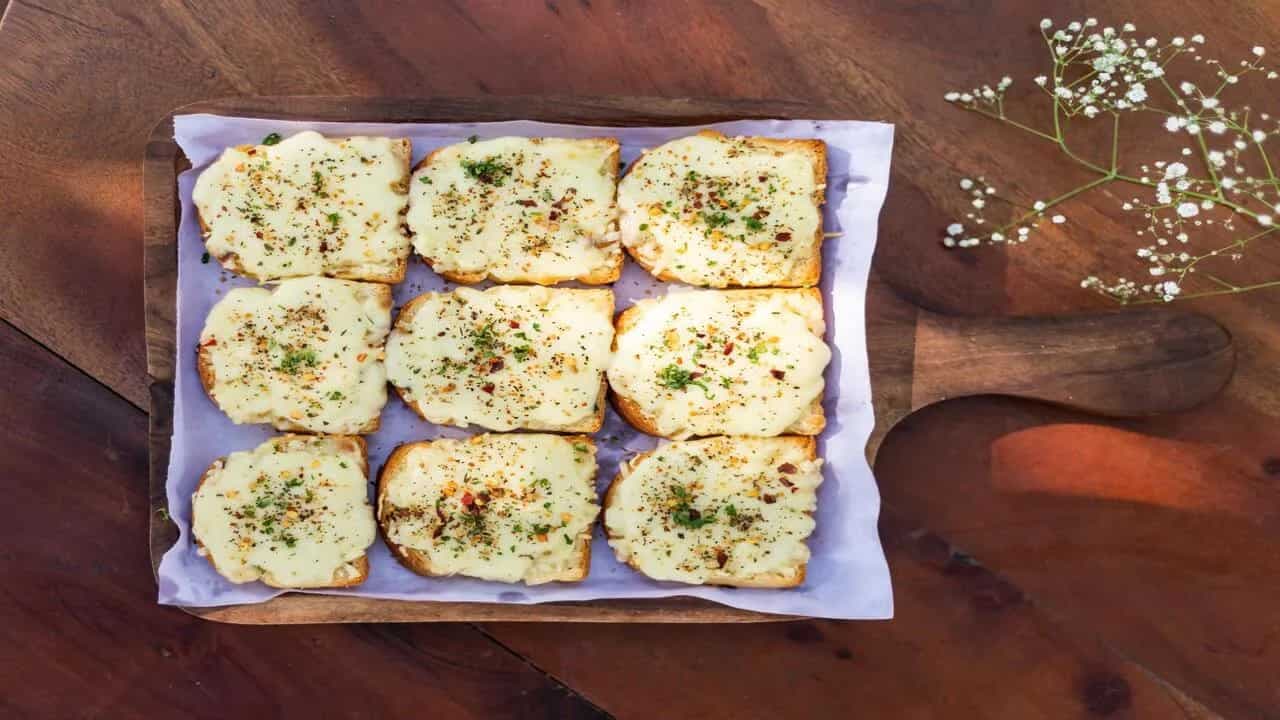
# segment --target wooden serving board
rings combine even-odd
[[[889,429],[916,409],[950,398],[983,394],[999,394],[1034,399],[1107,416],[1142,416],[1188,409],[1214,396],[1230,379],[1236,361],[1230,335],[1206,316],[1159,307],[1074,316],[993,318],[945,316],[909,303],[881,281],[874,261],[867,299],[868,346],[876,424],[866,451],[871,462]],[[189,166],[173,139],[173,115],[198,112],[298,120],[398,122],[455,122],[523,119],[611,126],[690,125],[746,118],[821,117],[822,113],[799,102],[706,100],[620,97],[599,98],[539,97],[452,98],[262,97],[201,102],[175,109],[157,125],[147,145],[144,175],[146,357],[150,379],[150,550],[154,570],[178,534],[167,518],[165,484],[172,426],[175,364],[178,200],[176,175]],[[754,622],[794,618],[744,611],[693,598],[617,600],[528,605],[400,601],[288,593],[265,603],[217,608],[185,608],[189,613],[215,621],[252,624],[343,622],[494,621],[659,622]]]

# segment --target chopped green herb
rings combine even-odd
[[[768,349],[767,343],[762,341],[753,347],[747,354],[750,361],[758,364],[760,355]]]
[[[341,219],[340,214],[336,212],[328,214],[327,218],[334,228],[337,227]]]
[[[671,518],[675,524],[692,529],[697,529],[713,522],[716,510],[699,511],[691,506],[691,498],[687,490],[680,486],[671,486],[671,492],[677,502],[676,506],[672,509]]]
[[[328,399],[335,401],[342,400],[344,397],[343,393],[335,390],[328,395]]]
[[[305,350],[296,350],[288,352],[282,360],[278,369],[289,374],[297,374],[303,365],[310,366],[315,366],[318,362],[316,354],[314,350],[307,349]]]
[[[715,213],[703,213],[702,217],[704,221],[709,227],[714,228],[722,227],[726,226],[732,222],[731,218],[724,212],[717,212]]]
[[[419,182],[425,184],[432,184],[431,178],[425,175],[424,175],[419,178]]]
[[[763,229],[763,223],[758,219],[754,217],[745,217],[744,222],[747,228],[752,231],[758,231]]]
[[[511,166],[499,162],[496,158],[491,157],[481,161],[470,161],[465,159],[461,161],[462,166],[467,175],[483,183],[495,186],[502,186],[505,182],[506,178],[512,176],[513,170]]]
[[[473,343],[475,350],[483,356],[492,356],[497,340],[497,336],[494,330],[494,322],[490,321],[479,329],[472,332]]]
[[[282,141],[282,136],[278,133],[273,132],[264,137],[261,144],[269,146],[275,145]]]
[[[691,385],[701,388],[707,396],[712,397],[709,389],[705,382],[697,378],[693,372],[673,364],[665,367],[659,372],[658,385],[677,390],[682,390]]]
[[[304,481],[302,477],[297,477],[289,480],[285,482],[286,487],[291,488],[298,487],[302,485]]]
[[[647,223],[643,223],[639,225],[639,230],[642,231],[646,231],[649,227]]]
[[[563,537],[564,541],[566,545],[571,545],[574,543],[568,534],[564,534]]]
[[[736,508],[733,504],[729,504],[724,507],[725,513],[731,517],[735,517],[739,514]]]
[[[478,136],[474,134],[468,137],[467,140],[468,143],[473,144],[478,141]]]
[[[208,264],[210,257],[210,253],[206,252],[202,254],[201,261],[202,264]]]
[[[531,352],[531,347],[527,345],[523,345],[514,348],[513,351],[514,356],[518,361],[523,362],[527,360]]]

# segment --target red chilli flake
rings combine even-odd
[[[774,504],[777,499],[776,495],[770,494],[762,494],[762,500],[767,504]]]
[[[495,387],[494,383],[485,383],[480,389],[487,394],[493,394]]]
[[[785,372],[781,370],[773,369],[770,372],[772,376],[776,379],[781,380],[785,378]]]
[[[797,472],[797,468],[794,464],[790,463],[784,463],[778,467],[778,471],[785,474],[793,474]]]
[[[780,242],[786,242],[791,240],[791,233],[787,232],[780,232],[775,235],[775,241]]]
[[[511,320],[510,322],[509,320],[509,327],[513,329],[517,329],[521,327],[519,322],[515,320]]]
[[[725,345],[723,353],[725,355],[730,355],[734,348],[734,342],[730,342]]]
[[[716,558],[719,569],[725,567],[728,557],[727,553],[722,549],[716,549]]]
[[[469,507],[473,504],[475,499],[471,492],[465,491],[461,498],[461,502],[463,506]]]

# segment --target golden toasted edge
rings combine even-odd
[[[522,425],[513,429],[554,432],[598,432],[603,425],[606,412],[606,404],[608,395],[607,368],[602,371],[595,415],[584,417],[582,421],[564,426]],[[420,303],[431,296],[450,293],[430,291],[416,296],[402,307],[391,331],[404,332],[418,311]],[[590,293],[593,300],[599,304],[602,311],[611,314],[614,306],[614,294],[611,288],[550,288],[558,292],[563,291],[579,293]],[[406,389],[391,383],[392,387],[403,402],[422,419],[435,424],[456,427],[469,427],[451,419],[443,422],[436,422],[428,418],[420,402],[409,397]],[[472,423],[480,427],[486,427],[477,423]],[[617,347],[615,338],[613,347]]]
[[[738,578],[728,575],[693,584],[751,588],[787,588],[799,586],[803,583],[806,575],[807,563],[798,565],[794,578],[774,573]],[[639,453],[620,464],[618,472],[608,486],[601,511],[601,522],[607,538],[611,541],[622,538],[611,531],[607,516],[616,501],[616,493],[633,471],[656,451],[647,451]],[[786,435],[769,438],[733,438],[740,442],[767,441],[783,441],[802,445],[808,460],[817,459],[817,444],[815,438]],[[642,575],[648,576],[637,564],[633,556],[624,563]],[[617,549],[613,547],[616,559],[622,561]],[[697,440],[676,442],[699,442]]]
[[[417,447],[429,447],[433,441],[425,440],[401,444],[389,455],[378,475],[375,512],[379,531],[392,556],[405,568],[416,574],[428,577],[448,577],[452,574],[436,572],[433,568],[428,554],[420,550],[399,545],[391,540],[383,514],[387,487],[402,470],[407,463],[409,454]],[[526,586],[556,581],[563,582],[577,582],[586,578],[590,570],[591,542],[595,524],[599,521],[599,516],[575,539],[577,556],[575,563],[559,575],[543,578],[522,578]],[[593,439],[587,435],[560,436],[569,442],[588,444],[595,453],[596,447]],[[485,435],[481,434],[469,439],[474,442]]]
[[[544,275],[526,275],[503,278],[493,275],[487,270],[464,272],[453,270],[439,269],[437,261],[424,255],[422,259],[435,272],[451,282],[463,285],[472,285],[488,280],[506,284],[520,284],[524,283],[549,286],[568,281],[575,281],[590,285],[603,285],[616,282],[620,277],[624,262],[624,253],[620,249],[612,255],[611,264],[596,268],[586,274],[574,277],[567,277]],[[614,205],[616,210],[618,171],[620,163],[620,143],[617,138],[609,137],[571,139],[583,143],[604,143],[612,148],[614,184]],[[411,170],[410,175],[431,163],[439,152],[450,146],[443,146],[432,151],[422,158]],[[616,242],[614,247],[620,247],[622,243]],[[616,216],[613,224],[616,230]]]
[[[208,398],[225,415],[230,416],[216,398],[214,391],[216,384],[216,374],[212,361],[208,356],[207,346],[201,341],[197,347],[197,370],[203,388]],[[380,296],[380,303],[389,314],[393,304],[392,289],[390,285],[352,280],[361,284],[356,293],[365,292]],[[277,430],[290,433],[320,435],[330,434],[324,431],[312,429],[292,422],[286,418],[275,418],[267,422],[251,424],[270,424]],[[381,411],[385,407],[385,403],[376,414],[362,426],[341,434],[372,434],[380,428]],[[270,289],[273,295],[279,287]],[[380,347],[385,347],[385,339]],[[206,315],[205,324],[209,321]],[[233,421],[237,424],[246,424]]]
[[[664,435],[657,429],[655,417],[646,413],[635,400],[619,392],[610,384],[610,398],[615,409],[631,426],[647,434],[674,440],[681,439],[671,435]],[[776,293],[798,294],[816,301],[825,314],[821,292],[817,287],[802,288],[756,288],[713,290],[734,296],[763,300]],[[817,435],[825,428],[824,392],[812,401],[808,415],[801,418],[784,430],[784,434]],[[638,303],[616,314],[615,320],[615,333],[612,348],[616,353],[619,338],[636,323],[645,305]],[[810,326],[809,330],[825,343],[824,335]],[[661,296],[650,299],[655,302],[662,300]]]
[[[825,203],[828,162],[825,142],[818,139],[780,139],[756,136],[744,138],[752,144],[775,148],[785,151],[796,151],[810,156],[814,167],[815,184],[818,189],[813,200],[819,211]],[[792,274],[775,282],[770,286],[782,288],[803,288],[817,285],[820,279],[822,266],[822,256],[821,247],[825,237],[821,218],[813,240],[813,250],[810,261],[806,265],[794,268]],[[688,280],[665,270],[655,272],[652,264],[640,255],[638,251],[624,243],[620,243],[627,254],[639,265],[657,279],[668,282],[688,282]],[[728,281],[703,286],[717,289],[754,287]],[[623,178],[644,162],[649,150],[645,150],[625,171]],[[716,130],[704,129],[695,134],[718,139],[726,139],[726,135]]]
[[[408,256],[413,252],[410,237],[402,221],[401,231],[406,240],[404,250],[386,272],[352,272],[340,270],[323,272],[323,276],[349,280],[393,284],[403,282],[407,269]],[[276,281],[306,275],[265,276],[252,272],[244,267],[236,253],[230,252],[219,255],[208,249],[210,257],[218,261],[221,267],[235,274],[252,279],[260,283]],[[404,187],[405,205],[400,212],[402,220],[408,209],[408,188],[412,172],[411,163],[411,140],[407,138],[387,138],[393,140],[392,153],[403,165],[401,183]],[[200,206],[193,202],[202,238],[207,239],[211,231],[201,212]],[[328,141],[345,138],[325,136]]]
[[[369,577],[370,567],[367,551],[358,558],[348,563],[356,568],[356,574],[350,577],[340,578],[338,574],[341,567],[335,569],[330,583],[303,586],[277,584],[269,573],[261,573],[260,581],[269,586],[284,589],[307,589],[353,587],[362,583]],[[323,436],[290,434],[271,438],[266,443],[277,444],[297,439],[312,440],[321,437],[336,441],[349,440],[355,443],[360,453],[362,475],[367,479],[369,474],[368,469],[367,444],[363,437],[352,435],[327,435]],[[193,541],[201,553],[219,575],[226,577],[218,567],[211,554],[206,551],[195,532],[195,508],[194,497],[204,484],[212,472],[220,468],[228,460],[225,455],[214,460],[202,474],[191,497],[191,521],[190,528]]]

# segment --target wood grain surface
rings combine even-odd
[[[0,191],[10,215],[0,229],[0,316],[13,325],[0,410],[9,421],[3,481],[22,501],[5,505],[4,597],[0,708],[16,717],[157,717],[178,708],[195,717],[302,708],[390,713],[417,698],[461,716],[553,716],[602,711],[619,717],[844,716],[854,708],[871,717],[1280,717],[1275,668],[1280,666],[1280,579],[1275,563],[1280,499],[1280,294],[1266,292],[1192,303],[1229,330],[1237,349],[1237,373],[1222,397],[1188,414],[1114,422],[1032,403],[978,398],[944,403],[911,416],[884,442],[876,469],[885,502],[884,533],[899,594],[896,621],[870,624],[825,623],[693,628],[549,625],[243,628],[204,623],[150,603],[154,590],[144,554],[146,364],[143,351],[141,158],[151,127],[174,106],[233,95],[633,95],[774,98],[822,105],[831,115],[889,120],[897,125],[894,181],[882,216],[877,261],[885,283],[923,308],[965,314],[1057,313],[1106,307],[1076,287],[1081,275],[1126,263],[1127,223],[1114,196],[1083,198],[1066,209],[1071,221],[1021,249],[944,254],[936,246],[940,229],[961,209],[954,178],[984,172],[1011,192],[1031,197],[1060,186],[1056,154],[941,103],[943,90],[1044,71],[1037,19],[1090,13],[1164,36],[1204,32],[1226,58],[1257,44],[1280,49],[1280,5],[1254,2],[981,2],[786,3],[570,2],[520,3],[74,2],[10,2],[0,28]],[[911,542],[924,538],[945,557],[931,579]],[[1280,277],[1280,248],[1263,248],[1253,259],[1259,271]]]

